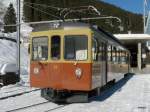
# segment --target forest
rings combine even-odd
[[[63,8],[69,8],[71,11],[68,13],[67,10],[62,13],[62,15],[68,14],[67,17],[65,19],[75,18],[90,17],[95,17],[94,12],[88,11],[78,11],[80,7],[82,9],[83,7],[81,6],[93,6],[97,8],[100,13],[100,16],[105,17],[112,16],[117,17],[121,19],[121,23],[116,19],[106,19],[92,20],[84,21],[92,24],[97,25],[103,29],[109,32],[114,34],[121,33],[128,33],[129,31],[132,33],[143,33],[143,23],[142,14],[137,14],[127,11],[115,6],[104,2],[99,0],[24,0],[24,5],[23,10],[24,14],[24,18],[23,18],[25,22],[45,21],[56,20],[60,19],[64,19],[63,16],[60,15],[61,11],[65,9]],[[71,10],[71,8],[75,9],[73,10]]]

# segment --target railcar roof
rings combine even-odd
[[[33,31],[33,32],[44,31],[50,30],[63,29],[67,29],[71,28],[69,29],[80,28],[90,28],[90,25],[86,23],[78,22],[61,22],[57,23],[45,23],[33,26],[35,27]]]

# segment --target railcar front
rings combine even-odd
[[[41,95],[47,99],[50,100],[54,100],[54,101],[62,99],[62,98],[68,96],[72,96],[72,92],[76,98],[72,97],[69,98],[71,99],[67,99],[69,103],[69,101],[75,101],[78,97],[78,102],[80,99],[85,100],[83,101],[87,100],[88,94],[87,96],[88,91],[91,91],[92,87],[92,83],[91,79],[92,75],[91,60],[91,30],[87,27],[83,26],[85,27],[66,27],[62,29],[58,29],[42,31],[33,32],[31,35],[31,65],[30,70],[31,68],[30,74],[31,86],[33,87],[37,87],[42,88],[42,90]],[[80,95],[78,94],[81,93]]]

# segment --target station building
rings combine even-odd
[[[131,67],[136,68],[138,68],[138,70],[141,70],[147,66],[150,65],[150,48],[148,44],[146,43],[148,43],[150,39],[150,35],[148,34],[115,34],[114,36],[117,38],[130,50],[131,54],[131,61],[130,63]]]

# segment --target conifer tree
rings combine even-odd
[[[8,7],[6,12],[4,16],[4,24],[7,25],[16,24],[16,19],[17,21],[16,16],[15,10],[12,3],[10,3],[9,7]],[[4,32],[7,33],[8,33],[16,32],[16,26],[5,26],[4,28]]]

